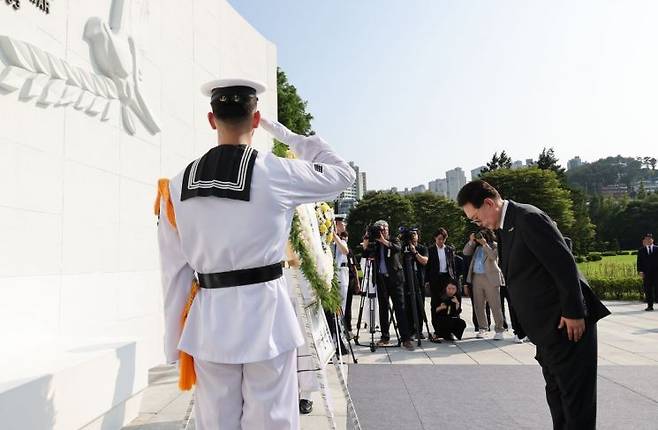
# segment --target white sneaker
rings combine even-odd
[[[514,335],[514,343],[519,344],[520,344],[524,343],[524,339],[520,339],[517,335]]]
[[[503,332],[498,332],[494,334],[493,340],[503,340],[504,338],[504,336]]]
[[[484,332],[485,334],[484,330],[479,330],[476,334],[476,338],[480,339],[484,338]]]

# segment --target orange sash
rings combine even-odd
[[[194,368],[194,358],[182,350],[179,354],[179,389],[185,391],[191,390],[196,381],[196,376]],[[160,216],[160,210],[161,200],[165,198],[166,204],[166,216],[171,226],[176,230],[177,228],[174,209],[169,190],[169,179],[158,179],[158,191],[155,203],[154,210],[156,215]],[[197,280],[192,281],[192,286],[181,317],[181,328],[184,327],[186,320],[199,287]]]

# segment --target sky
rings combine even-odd
[[[344,157],[367,171],[369,189],[405,188],[445,177],[445,171],[461,166],[470,180],[470,170],[486,163],[496,151],[506,150],[514,160],[536,159],[543,147],[553,147],[563,166],[577,154],[586,162],[613,155],[658,157],[658,2],[629,0],[562,0],[540,1],[512,0],[275,0],[228,0],[231,5],[264,36],[277,45],[278,61],[314,116],[312,127]]]

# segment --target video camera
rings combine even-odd
[[[369,241],[368,245],[366,249],[370,251],[374,252],[376,244],[376,240],[382,236],[382,226],[373,224],[368,226],[365,234],[363,238]]]
[[[400,240],[405,248],[412,242],[412,238],[414,233],[418,234],[418,228],[414,227],[410,227],[402,226],[399,229]]]

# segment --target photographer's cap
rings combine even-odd
[[[225,97],[229,100],[232,100],[236,97],[240,98],[241,97],[256,96],[266,91],[267,87],[262,82],[247,79],[237,78],[225,78],[210,81],[202,85],[200,89],[203,95],[211,98],[211,102],[220,97]]]
[[[336,214],[334,218],[335,221],[343,221],[343,223],[346,219],[346,215],[342,214]]]

